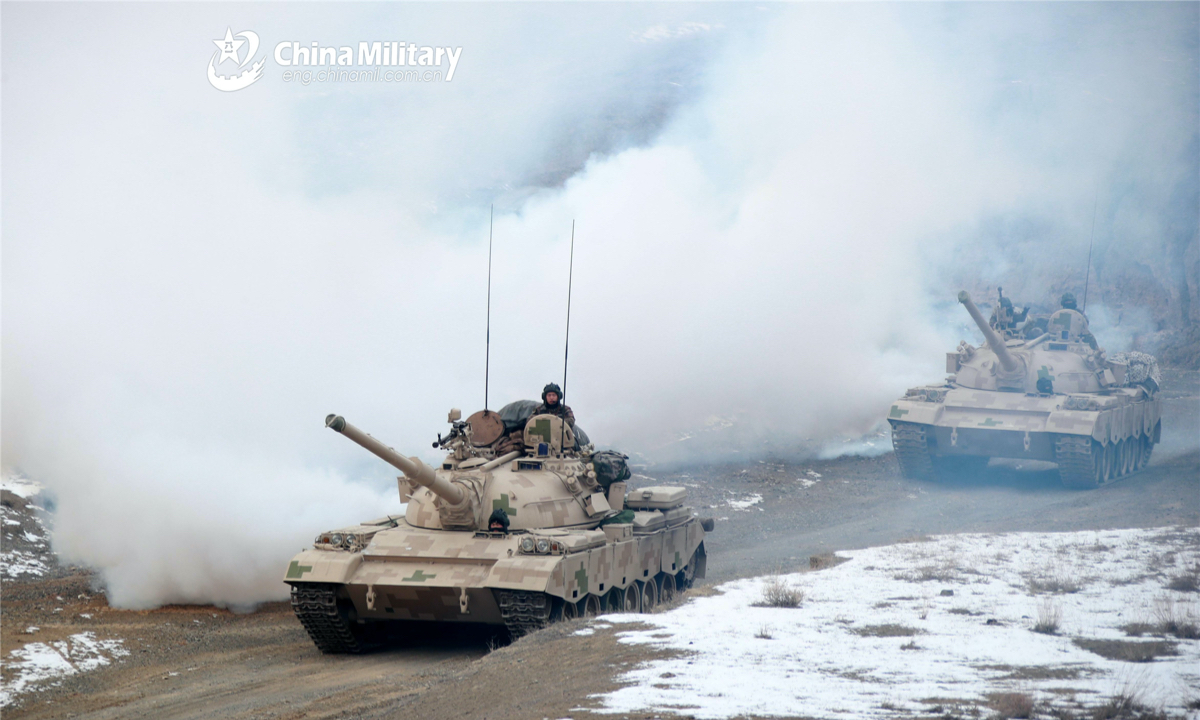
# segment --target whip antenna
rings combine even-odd
[[[1093,220],[1091,233],[1091,237],[1089,241],[1089,250],[1087,266],[1087,271],[1085,277],[1085,288],[1082,312],[1086,312],[1088,291],[1090,279],[1090,269],[1092,258],[1092,252],[1094,241],[1094,234],[1096,221],[1096,217],[1098,205],[1098,188],[1096,194],[1094,201]]]
[[[570,250],[568,294],[566,325],[566,332],[564,352],[563,396],[559,402],[565,404],[565,398],[567,387],[567,372],[569,352],[569,337],[570,317],[571,299],[573,279],[573,253],[575,222],[573,218],[571,231]],[[565,430],[566,424],[565,419],[560,434],[560,451],[566,451],[562,446],[565,436]]]
[[[490,298],[491,278],[492,256],[492,246],[494,211],[494,205],[490,206],[489,221],[489,246],[487,292],[487,318],[486,333],[485,356],[485,404],[484,411],[487,412],[488,406],[490,371]]]

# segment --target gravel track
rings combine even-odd
[[[358,657],[320,655],[310,642],[287,603],[271,603],[248,615],[200,606],[172,606],[150,611],[111,610],[86,571],[56,567],[48,579],[0,579],[3,602],[0,653],[90,630],[100,639],[122,638],[131,655],[102,668],[65,678],[59,686],[25,695],[4,711],[5,718],[374,718],[378,717],[499,718],[581,717],[587,695],[613,688],[615,673],[655,651],[618,644],[610,631],[573,636],[574,624],[550,628],[495,652],[496,633],[472,628],[417,634],[388,649]],[[1200,524],[1200,372],[1170,371],[1164,383],[1164,440],[1147,470],[1109,486],[1086,492],[1063,489],[1052,466],[995,461],[980,475],[934,483],[903,480],[892,455],[805,462],[772,458],[670,471],[645,471],[656,483],[689,485],[690,502],[701,514],[719,518],[709,541],[708,583],[808,566],[810,556],[938,533],[1077,530]]]

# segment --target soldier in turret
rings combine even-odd
[[[1070,291],[1062,295],[1060,301],[1062,308],[1054,313],[1049,319],[1048,330],[1058,338],[1064,340],[1073,340],[1077,339],[1086,343],[1093,349],[1097,349],[1098,345],[1094,337],[1091,333],[1086,315],[1078,310],[1075,296]]]
[[[572,429],[575,424],[575,418],[571,409],[562,402],[563,398],[562,390],[557,384],[552,382],[544,387],[541,397],[543,403],[533,410],[532,415],[549,414],[563,418]]]
[[[1014,311],[1013,301],[1001,294],[998,305],[993,311],[989,324],[998,331],[1005,331],[1014,330],[1016,326],[1025,321],[1030,308],[1026,306],[1019,312]]]

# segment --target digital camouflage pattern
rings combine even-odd
[[[704,525],[685,504],[685,495],[671,509],[627,514],[644,517],[642,522],[612,522],[629,519],[611,504],[597,476],[592,446],[576,450],[571,428],[557,415],[534,414],[526,423],[522,447],[499,454],[503,439],[486,448],[473,445],[470,422],[459,422],[455,410],[451,435],[440,442],[450,453],[437,469],[400,454],[334,415],[326,423],[402,471],[401,496],[409,501],[403,517],[391,516],[320,534],[313,547],[294,556],[283,577],[293,588],[293,606],[318,648],[326,652],[355,652],[368,646],[374,630],[394,621],[468,622],[506,625],[515,637],[554,620],[602,608],[614,611],[649,609],[657,599],[686,589],[696,577],[705,576]],[[496,510],[503,510],[509,521],[509,532],[488,532],[486,523]],[[559,450],[559,437],[565,438],[566,452]],[[613,503],[624,505],[623,493]]]
[[[903,473],[910,478],[926,477],[958,468],[950,461],[996,457],[1022,458],[1057,462],[1064,483],[1076,487],[1095,487],[1144,467],[1161,435],[1161,403],[1155,396],[1158,385],[1144,382],[1158,371],[1153,357],[1141,353],[1107,357],[1103,350],[1095,347],[1084,316],[1075,309],[1062,309],[1050,316],[1046,332],[1029,339],[1001,335],[989,325],[964,291],[959,298],[985,336],[986,346],[977,348],[965,342],[947,356],[947,371],[953,373],[944,384],[913,388],[891,406],[888,417],[893,431],[893,445]]]

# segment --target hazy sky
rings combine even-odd
[[[1081,279],[1094,210],[1099,205],[1098,251],[1114,265],[1139,257],[1162,273],[1165,244],[1196,231],[1198,4],[733,5],[719,4],[3,4],[3,463],[48,485],[58,501],[55,545],[66,557],[102,567],[114,604],[144,605],[173,600],[247,602],[282,596],[282,564],[317,532],[395,508],[390,469],[322,426],[324,414],[336,411],[401,450],[426,456],[450,406],[471,412],[482,406],[489,204],[495,205],[490,404],[535,396],[546,381],[561,381],[570,227],[577,222],[568,401],[594,441],[664,459],[702,452],[709,430],[744,455],[857,436],[877,426],[889,400],[911,385],[937,380],[966,319],[951,301],[963,278],[1004,283],[1038,301]],[[343,46],[389,41],[463,49],[452,82],[285,82],[272,52],[278,42]],[[210,86],[206,68],[226,30],[258,33],[263,79],[229,94]]]

